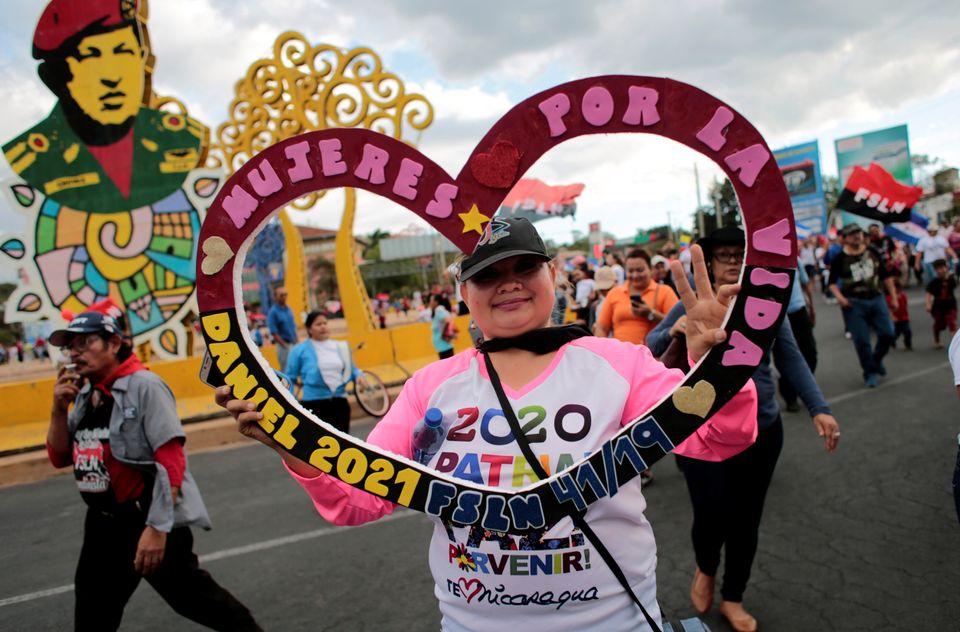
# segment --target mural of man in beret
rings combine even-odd
[[[7,320],[26,320],[65,311],[77,313],[107,297],[124,306],[136,341],[152,340],[161,355],[176,356],[186,353],[183,319],[194,303],[196,242],[202,211],[210,203],[219,183],[218,175],[195,171],[205,158],[207,128],[182,113],[148,108],[152,65],[143,7],[135,0],[51,0],[41,15],[33,40],[33,56],[40,61],[37,74],[58,100],[48,117],[3,146],[4,156],[23,182],[7,187],[17,205],[36,215],[34,234],[13,250],[0,244],[0,251],[35,263],[35,278],[8,302]]]

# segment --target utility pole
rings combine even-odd
[[[715,187],[714,185],[713,195],[714,207],[717,220],[717,229],[722,228],[723,226],[723,221],[721,209],[720,204],[720,187],[716,185],[716,180],[714,180]]]
[[[694,162],[694,170],[696,190],[697,200],[697,207],[696,214],[697,212],[698,235],[701,238],[705,236],[705,222],[702,203],[700,185],[699,180],[698,167],[696,162]]]

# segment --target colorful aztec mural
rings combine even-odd
[[[108,296],[125,308],[136,343],[148,342],[161,358],[187,355],[188,328],[195,311],[197,233],[205,210],[218,191],[223,178],[221,172],[199,169],[206,157],[209,129],[189,116],[175,100],[158,98],[150,89],[153,63],[146,26],[146,1],[127,0],[51,0],[39,19],[32,44],[40,78],[58,99],[47,118],[3,145],[4,156],[19,178],[2,186],[13,207],[28,215],[28,235],[0,235],[0,253],[14,260],[24,281],[8,302],[5,315],[8,322],[60,318],[62,312],[78,312]]]

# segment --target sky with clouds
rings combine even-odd
[[[157,62],[153,79],[156,92],[184,100],[193,116],[213,128],[224,121],[235,83],[255,59],[270,55],[273,41],[284,30],[300,30],[310,41],[343,47],[368,46],[381,56],[384,66],[430,100],[435,107],[435,122],[419,136],[419,148],[451,173],[457,173],[484,131],[513,105],[539,91],[573,79],[603,74],[666,76],[695,85],[725,101],[749,119],[773,148],[819,139],[823,172],[836,175],[834,139],[898,124],[909,125],[911,152],[939,157],[949,166],[960,166],[960,15],[941,1],[803,0],[792,2],[701,0],[596,0],[590,3],[549,0],[467,2],[355,0],[350,2],[238,0],[151,0],[149,30]],[[548,153],[528,174],[553,184],[586,183],[576,218],[549,219],[537,225],[545,237],[563,241],[595,220],[618,237],[630,236],[638,228],[667,223],[689,228],[697,199],[693,164],[697,164],[703,193],[720,172],[707,158],[673,142],[643,135],[578,138]],[[54,99],[39,80],[30,53],[33,30],[44,3],[21,0],[2,0],[4,18],[0,24],[0,83],[6,92],[0,126],[0,140],[8,140],[45,117]],[[410,213],[362,194],[356,232],[400,229],[413,221]],[[294,221],[328,227],[338,225],[341,202],[330,195],[327,201]],[[24,220],[0,200],[0,232],[23,229]],[[0,178],[13,174],[3,163]]]

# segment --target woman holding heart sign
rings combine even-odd
[[[742,603],[758,541],[758,535],[765,497],[783,444],[783,427],[768,353],[753,375],[759,399],[757,440],[754,444],[733,458],[718,463],[688,458],[678,453],[678,464],[684,473],[694,509],[692,536],[697,566],[691,588],[691,602],[702,615],[711,610],[722,549],[725,557],[720,612],[737,632],[754,632],[757,628],[757,620],[745,610]],[[834,452],[840,437],[839,427],[796,343],[789,320],[784,319],[773,346],[778,371],[791,383],[807,406],[819,436],[823,438],[826,451]],[[745,234],[739,227],[728,226],[716,230],[698,242],[710,267],[710,279],[697,278],[698,288],[704,282],[711,283],[717,294],[737,283],[745,253]],[[646,339],[650,350],[670,366],[687,367],[668,358],[683,359],[682,345],[690,340],[684,333],[690,318],[683,315],[688,308],[685,301],[673,308]]]
[[[580,326],[550,327],[556,272],[540,236],[527,220],[494,218],[488,223],[475,251],[461,262],[462,296],[486,340],[479,349],[470,349],[426,367],[410,378],[391,409],[370,434],[367,442],[412,459],[412,432],[428,410],[441,412],[447,439],[428,463],[433,469],[483,485],[517,489],[562,470],[597,448],[671,392],[684,379],[683,371],[666,369],[643,346],[592,337]],[[656,548],[652,529],[644,514],[645,505],[639,478],[634,478],[616,493],[535,532],[515,535],[436,520],[428,557],[445,630],[503,630],[505,625],[554,630],[659,630],[661,616],[656,597]],[[238,420],[240,431],[275,449],[326,520],[343,525],[363,524],[391,513],[397,505],[341,482],[291,455],[260,428],[261,415],[252,402],[230,399],[230,388],[220,387],[216,397]],[[717,461],[733,456],[750,445],[756,436],[757,396],[750,382],[674,451],[691,458]],[[740,286],[730,284],[713,294],[699,247],[692,253],[700,294],[695,294],[679,270],[674,271],[687,313],[687,343],[692,364],[727,337],[720,324]]]

